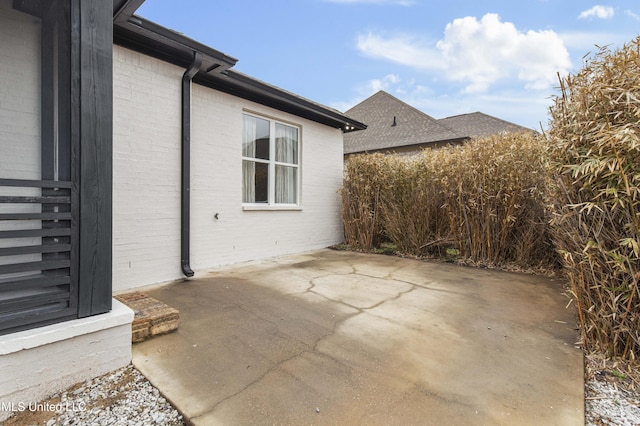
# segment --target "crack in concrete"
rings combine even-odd
[[[315,277],[309,281],[311,285],[304,293],[312,293],[332,302],[341,304],[356,310],[361,311],[373,309],[389,301],[396,300],[403,295],[414,291],[416,287],[428,289],[427,287],[407,281],[394,279],[395,278],[382,278],[359,273],[335,274],[328,274],[321,276]],[[386,298],[379,302],[367,307],[359,307],[348,303],[342,300],[331,298],[314,290],[317,285],[314,281],[318,279],[334,275],[345,276],[353,275],[361,277],[382,280],[382,279],[394,281],[408,285],[412,288],[400,291],[394,296],[390,298]],[[436,291],[438,289],[432,289]]]
[[[309,280],[310,287],[304,293],[313,293],[329,301],[347,306],[356,311],[348,314],[334,322],[331,329],[326,333],[315,340],[312,345],[308,345],[304,342],[287,334],[283,335],[306,347],[306,349],[301,350],[287,358],[280,361],[268,369],[262,374],[232,394],[227,396],[216,402],[212,409],[191,418],[196,419],[208,414],[215,412],[217,408],[226,402],[242,394],[253,386],[258,384],[268,375],[285,364],[307,353],[327,358],[335,362],[348,368],[353,368],[343,361],[319,350],[318,346],[323,341],[336,333],[338,327],[348,320],[354,317],[377,307],[387,302],[395,300],[415,290],[416,286],[410,283],[404,282],[410,285],[409,289],[403,291],[399,291],[394,297],[386,298],[372,306],[365,308],[360,308],[339,300],[335,300],[314,291],[315,285],[314,280],[333,275],[357,275],[370,278],[378,278],[352,272],[345,274],[327,274],[315,277]],[[261,316],[255,312],[244,308],[243,304],[234,304],[235,307],[262,320],[275,328],[275,334],[281,335],[278,324],[268,319]]]
[[[334,323],[332,328],[330,332],[323,336],[318,338],[314,343],[312,349],[312,353],[318,353],[322,354],[323,353],[318,351],[318,346],[320,342],[331,336],[335,334],[338,327],[348,320],[354,317],[363,313],[362,311],[358,311],[347,315],[344,317],[338,320]]]
[[[354,312],[336,321],[329,332],[317,338],[312,345],[308,345],[296,339],[295,340],[303,344],[307,348],[300,351],[287,358],[280,361],[268,369],[261,375],[232,394],[227,396],[216,402],[214,406],[211,409],[191,418],[196,419],[215,412],[218,407],[228,401],[242,394],[253,386],[258,384],[268,375],[285,364],[307,353],[316,355],[328,358],[340,364],[350,368],[348,365],[335,358],[334,358],[327,354],[318,350],[318,344],[322,341],[331,336],[334,335],[339,325],[351,318],[362,313],[363,312]]]
[[[304,350],[290,357],[279,362],[268,369],[264,373],[254,380],[244,386],[233,394],[229,395],[218,401],[215,404],[211,409],[191,418],[196,419],[208,414],[215,412],[218,407],[225,402],[230,400],[243,393],[251,387],[257,384],[265,378],[269,374],[273,371],[278,368],[285,363],[290,361],[298,357],[304,353],[308,352],[308,350]]]
[[[241,302],[232,294],[221,300],[230,314],[238,326],[237,332],[254,329],[244,322],[262,322],[259,329],[243,340],[242,344],[257,342],[261,345],[247,349],[246,355],[230,353],[224,361],[247,359],[252,368],[240,376],[228,376],[224,387],[214,391],[210,382],[199,388],[204,396],[202,404],[191,401],[198,397],[189,388],[183,397],[196,412],[191,419],[197,422],[232,415],[244,416],[244,411],[254,410],[248,418],[255,422],[271,409],[271,396],[264,392],[275,392],[273,385],[293,385],[283,395],[296,397],[304,391],[314,395],[333,397],[337,389],[370,398],[360,401],[340,400],[342,412],[353,415],[349,420],[394,419],[404,418],[402,403],[407,402],[407,410],[417,410],[412,419],[416,423],[431,411],[442,416],[466,412],[504,400],[505,396],[487,397],[485,389],[503,389],[510,377],[502,377],[510,365],[495,365],[504,358],[495,355],[497,328],[492,332],[474,333],[476,337],[465,339],[463,346],[449,336],[450,329],[456,333],[473,322],[476,331],[486,329],[484,322],[499,320],[507,314],[491,315],[495,310],[488,295],[474,288],[481,284],[488,288],[492,281],[476,280],[467,273],[455,277],[409,267],[403,272],[404,259],[395,263],[374,261],[368,272],[364,263],[340,260],[337,255],[327,260],[320,256],[312,258],[322,269],[314,269],[303,264],[272,275],[263,271],[247,270],[246,275],[238,274],[240,280],[257,283],[256,287],[269,289],[269,282],[279,284],[269,292],[240,292]],[[524,345],[515,342],[508,347],[510,356],[528,352],[516,352],[512,347],[538,348],[532,338]],[[482,378],[470,382],[468,387],[479,387],[468,392],[458,382],[473,374]],[[308,377],[317,388],[299,388],[292,380],[304,382]],[[458,295],[475,302],[467,306],[458,306]],[[337,259],[337,271],[331,271],[325,264]],[[267,267],[289,267],[291,263],[275,262]],[[535,323],[522,330],[542,330],[542,326]],[[234,328],[224,337],[240,339]],[[468,365],[466,352],[476,354]],[[174,366],[179,374],[185,367],[184,363]],[[413,330],[424,335],[425,340],[413,333],[403,330]],[[260,399],[254,407],[248,407],[255,397]],[[525,359],[537,368],[532,355]],[[512,292],[501,291],[496,294],[510,296]],[[538,396],[533,390],[523,396]],[[447,312],[450,317],[438,315],[439,311]],[[432,348],[439,350],[431,360]],[[197,369],[190,377],[199,378]],[[521,366],[514,362],[514,368],[521,371]],[[444,325],[445,334],[436,329]],[[539,389],[552,386],[544,382]],[[447,386],[455,380],[457,386]]]
[[[410,286],[412,287],[407,290],[403,291],[399,291],[397,295],[393,297],[391,297],[381,301],[378,303],[366,308],[362,308],[364,312],[365,311],[368,311],[372,309],[374,309],[380,306],[385,303],[396,300],[405,295],[414,291],[417,288],[414,286]]]

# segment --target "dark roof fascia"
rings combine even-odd
[[[220,72],[232,67],[237,63],[236,59],[176,32],[136,15],[128,16],[120,13],[114,23],[114,43],[149,55],[182,67],[188,67],[193,59],[194,52],[199,52],[203,57],[203,68]]]
[[[201,85],[254,102],[302,117],[332,127],[341,129],[346,132],[366,129],[366,125],[356,120],[352,119],[340,112],[308,100],[296,95],[243,74],[229,69],[227,72],[219,74],[209,74],[201,72],[194,77],[193,81]]]
[[[121,22],[125,21],[134,14],[137,9],[143,4],[145,0],[113,0],[113,16],[114,22]]]
[[[140,0],[115,0],[114,5],[114,43],[139,52],[185,68],[191,64],[195,51],[203,55],[203,65],[197,75],[193,77],[193,82],[205,86],[329,126],[341,129],[345,132],[365,129],[366,125],[356,120],[351,119],[338,111],[313,102],[271,85],[229,69],[235,65],[237,60],[185,36],[141,17],[131,14],[143,2]]]

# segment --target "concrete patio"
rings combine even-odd
[[[134,364],[196,425],[295,424],[371,424],[584,425],[583,354],[573,345],[576,340],[574,310],[565,308],[568,302],[559,280],[385,256],[324,250],[221,269],[202,278],[176,283],[146,293],[180,310],[181,322],[179,331],[134,345]]]

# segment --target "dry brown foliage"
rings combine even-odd
[[[587,59],[581,72],[560,79],[560,95],[555,97],[551,112],[549,138],[555,149],[554,155],[558,165],[557,182],[553,196],[555,211],[553,222],[554,238],[571,284],[573,296],[577,302],[584,344],[588,349],[602,351],[610,356],[630,360],[636,359],[640,353],[640,295],[638,289],[640,274],[639,248],[640,234],[640,37],[615,53],[604,47]]]
[[[475,140],[461,146],[429,151],[410,159],[377,154],[353,157],[348,162],[343,193],[346,243],[368,251],[387,238],[400,252],[415,256],[442,256],[450,249],[474,265],[507,266],[517,265],[525,269],[553,269],[560,261],[571,285],[571,293],[577,305],[584,347],[589,351],[634,364],[640,355],[640,169],[640,37],[617,51],[602,48],[586,60],[580,72],[560,79],[560,95],[554,97],[548,134],[541,137],[530,134],[509,134]]]
[[[382,222],[380,216],[380,203],[383,189],[385,184],[384,179],[389,174],[386,170],[388,164],[384,161],[378,161],[377,155],[371,158],[361,157],[348,162],[345,166],[345,176],[341,192],[343,201],[342,216],[346,241],[355,249],[369,251],[380,243],[382,236]]]
[[[348,244],[360,249],[370,249],[385,238],[397,246],[399,251],[415,256],[443,256],[448,248],[455,248],[460,256],[477,264],[497,265],[514,264],[524,267],[551,266],[556,260],[551,242],[545,205],[549,172],[549,162],[545,143],[541,138],[530,134],[507,134],[474,140],[462,146],[424,151],[422,155],[410,158],[378,154],[352,157],[347,163],[343,199],[345,235]]]
[[[442,168],[443,186],[446,196],[445,209],[449,218],[451,234],[455,239],[462,256],[477,263],[499,265],[510,263],[525,267],[551,267],[556,259],[549,232],[547,210],[545,206],[549,172],[548,150],[545,142],[539,137],[530,133],[505,134],[475,140],[463,146],[436,153],[443,158],[438,161]]]

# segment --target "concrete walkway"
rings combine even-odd
[[[573,309],[567,309],[561,282],[544,278],[377,255],[323,250],[219,270],[209,276],[160,288],[147,293],[180,310],[181,324],[177,332],[134,345],[134,364],[196,425],[302,424],[371,425],[584,425],[583,355],[573,345],[577,338]]]

